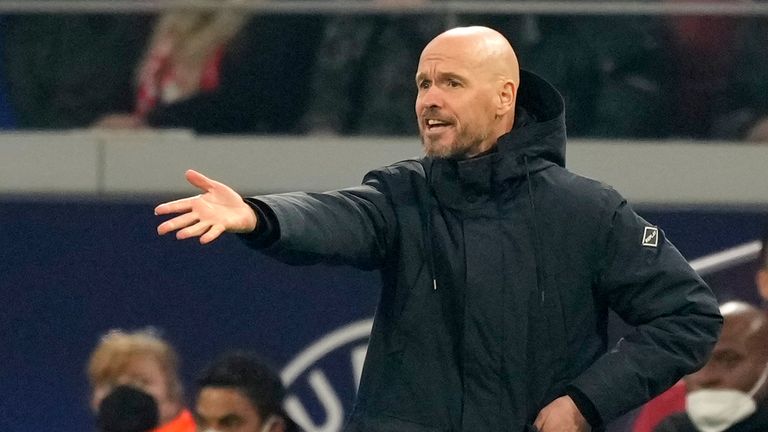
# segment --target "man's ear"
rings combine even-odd
[[[502,116],[513,110],[514,112],[517,90],[515,83],[511,80],[506,80],[501,83],[497,94],[498,98],[498,102],[496,114],[498,116]]]
[[[756,284],[758,292],[763,299],[768,302],[768,269],[764,268],[757,272],[755,279]]]

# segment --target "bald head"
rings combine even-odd
[[[726,303],[721,306],[721,313],[724,319],[723,334],[721,337],[734,338],[744,338],[750,348],[760,350],[765,352],[766,360],[768,360],[768,317],[764,311],[748,303],[734,301]]]
[[[768,317],[764,311],[744,302],[729,302],[722,305],[720,309],[724,321],[721,334],[707,364],[699,371],[687,377],[688,390],[693,391],[704,388],[736,389],[745,392],[750,391],[768,366]],[[756,400],[764,400],[765,395],[764,385],[756,394]]]
[[[461,56],[466,63],[496,77],[504,79],[510,79],[515,83],[515,87],[519,86],[519,65],[515,52],[507,39],[497,31],[483,26],[473,26],[469,27],[459,27],[448,30],[434,38],[423,50],[421,59],[435,52],[451,51],[457,56]]]
[[[498,32],[486,27],[463,27],[449,30],[435,37],[423,50],[420,58],[416,79],[419,91],[416,102],[416,112],[424,145],[427,155],[444,158],[469,158],[482,153],[495,146],[498,138],[512,129],[514,124],[515,104],[520,78],[518,62],[515,53],[507,39]]]

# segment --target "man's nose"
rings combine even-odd
[[[442,92],[438,87],[434,86],[430,86],[429,88],[422,90],[418,100],[420,108],[428,108],[435,107],[440,108],[443,104],[443,96]]]
[[[689,391],[707,388],[718,388],[721,383],[721,379],[720,375],[715,368],[706,366],[690,376],[685,380]]]

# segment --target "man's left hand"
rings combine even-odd
[[[592,429],[589,424],[578,409],[572,399],[568,396],[563,396],[556,399],[542,409],[539,413],[535,420],[534,425],[540,432],[588,432]]]

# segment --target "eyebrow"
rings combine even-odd
[[[451,72],[439,72],[437,78],[442,80],[449,79],[455,79],[464,82],[467,80],[464,76]],[[419,72],[416,77],[416,82],[417,84],[425,80],[429,81],[427,73],[423,72]]]

